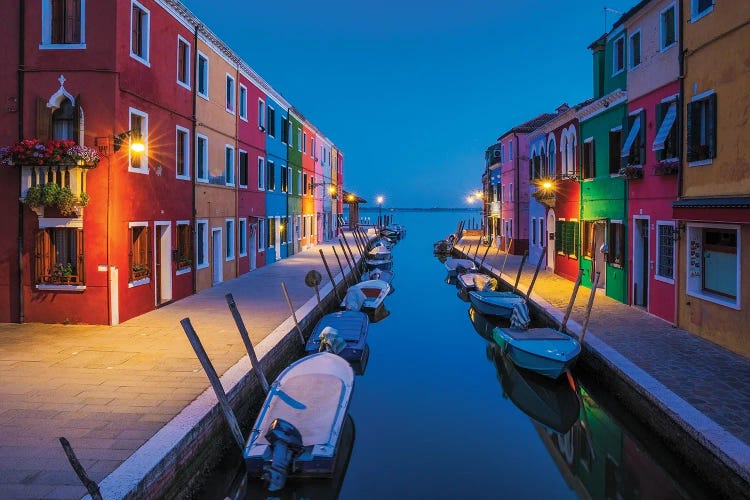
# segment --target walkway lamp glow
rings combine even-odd
[[[378,225],[380,229],[382,226],[382,205],[384,201],[384,197],[379,195],[376,199],[379,209]]]

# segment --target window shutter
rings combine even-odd
[[[85,282],[84,252],[83,229],[77,229],[76,232],[76,240],[77,262],[77,266],[76,270],[77,272],[78,282],[82,284]]]
[[[41,98],[37,98],[37,109],[36,138],[43,141],[49,140],[51,133],[51,111],[47,108],[47,104],[45,100]]]
[[[686,134],[687,138],[687,161],[695,161],[697,157],[695,147],[695,142],[693,137],[694,131],[699,130],[699,126],[695,122],[696,118],[698,118],[698,113],[696,113],[695,102],[689,102],[687,106]]]
[[[75,98],[74,123],[73,140],[80,145],[84,145],[83,137],[81,137],[81,105],[80,101],[81,97],[79,93]]]
[[[716,127],[717,115],[717,95],[714,93],[708,97],[706,105],[707,105],[706,130],[709,152],[708,158],[715,158],[717,154],[717,149],[716,145],[717,139]]]
[[[640,128],[639,133],[640,137],[639,160],[640,158],[639,165],[645,165],[646,161],[646,130],[647,126],[646,119],[646,111],[642,110],[640,114]]]
[[[151,276],[153,273],[153,267],[152,269],[153,259],[151,231],[150,227],[146,227],[143,232],[145,235],[146,240],[144,249],[145,253],[145,260],[144,260],[146,268],[150,270],[148,276]]]
[[[562,243],[564,238],[563,231],[564,226],[561,221],[557,220],[555,223],[555,251],[557,252],[562,251]]]
[[[128,271],[129,277],[129,281],[133,281],[134,276],[133,272],[134,258],[134,248],[135,244],[134,239],[134,230],[131,226],[128,231],[129,247],[129,255],[128,253],[129,261]]]
[[[81,43],[80,34],[80,0],[67,0],[67,4],[65,34],[65,43]]]
[[[626,156],[622,156],[621,153],[624,146],[624,142],[629,134],[629,116],[626,111],[623,121],[621,132],[619,135],[620,140],[618,145],[616,145],[617,150],[616,157],[619,158],[619,164],[621,168],[626,167],[630,157],[629,151]],[[612,170],[610,173],[617,173],[617,169],[613,172]],[[610,151],[612,151],[612,145],[610,145]]]
[[[48,231],[41,229],[36,232],[35,251],[35,267],[36,283],[43,283],[44,277],[48,274],[49,266],[49,249],[50,245]]]
[[[613,262],[613,257],[615,252],[614,245],[615,240],[614,235],[614,229],[613,224],[609,223],[607,224],[608,236],[607,241],[608,251],[606,255],[606,262],[611,263]],[[595,253],[598,249],[594,249]]]
[[[580,253],[580,222],[571,222],[574,236],[574,241],[572,250],[572,254],[577,258]]]

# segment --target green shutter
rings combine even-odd
[[[573,240],[574,238],[573,250],[571,253],[574,258],[578,258],[580,251],[580,223],[576,221],[577,222],[571,222],[574,235]]]

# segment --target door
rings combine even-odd
[[[258,224],[250,224],[250,233],[249,238],[248,251],[250,259],[250,270],[253,270],[257,268],[257,240]]]
[[[156,306],[161,305],[172,300],[171,265],[171,224],[155,222],[155,270],[154,274],[155,280]]]
[[[223,263],[222,240],[222,232],[221,228],[212,228],[212,255],[213,277],[213,285],[216,285],[222,282],[223,278]]]
[[[606,245],[606,223],[603,221],[597,221],[594,225],[594,257],[591,278],[592,284],[596,272],[601,272],[598,284],[598,288],[604,288],[606,280],[606,254],[600,250]]]
[[[118,288],[119,278],[118,266],[110,266],[109,278],[110,294],[110,325],[114,326],[119,324],[119,292]]]
[[[556,216],[554,210],[550,209],[548,213],[546,222],[547,236],[546,240],[547,248],[547,269],[554,271],[555,267],[555,240],[556,236],[555,232],[556,224]]]
[[[276,261],[281,260],[281,217],[276,217],[275,230],[275,245]]]
[[[647,307],[648,303],[648,283],[649,261],[649,219],[645,218],[634,217],[632,284],[633,290],[633,304],[639,306]]]

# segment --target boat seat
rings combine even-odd
[[[261,431],[256,444],[270,444],[265,437],[265,431],[276,418],[284,419],[296,427],[302,436],[303,445],[307,446],[327,443],[338,413],[344,387],[342,380],[334,375],[313,373],[294,377],[284,382],[277,391],[261,424]]]
[[[377,288],[361,288],[362,292],[364,293],[366,297],[371,298],[376,298],[380,296],[381,290]]]

